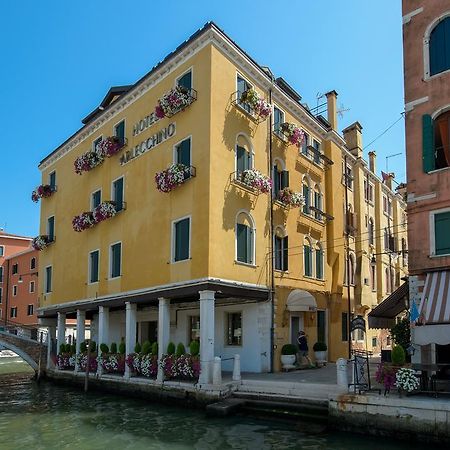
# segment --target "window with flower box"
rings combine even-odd
[[[286,122],[285,121],[285,115],[283,111],[279,108],[275,106],[274,107],[274,123],[273,127],[274,133],[284,141],[286,140],[286,138],[283,133],[282,130],[281,125]]]
[[[97,190],[91,194],[91,211],[93,211],[96,207],[100,205],[101,201],[101,189],[100,189],[98,190]]]
[[[285,170],[277,165],[274,165],[273,172],[273,194],[275,199],[277,198],[280,191],[288,187],[289,187],[289,171]]]
[[[54,191],[56,190],[56,171],[52,171],[49,175],[49,185],[51,190]]]
[[[227,332],[226,341],[228,346],[242,346],[242,312],[236,312],[232,313],[226,313],[227,319]]]
[[[249,90],[253,87],[250,83],[241,76],[237,74],[237,104],[246,111],[251,114],[251,106],[245,102],[241,102],[240,100],[243,94]]]
[[[97,153],[98,151],[98,146],[102,141],[102,136],[100,136],[92,142],[92,151]]]
[[[115,205],[116,212],[122,211],[124,208],[124,179],[125,178],[121,177],[113,181],[112,186],[112,200],[114,203],[114,207]]]
[[[192,71],[190,70],[184,74],[177,79],[177,85],[183,87],[188,90],[192,89]]]
[[[186,217],[173,222],[172,239],[172,261],[177,262],[190,259],[190,233],[191,221],[190,217]]]
[[[186,169],[184,172],[184,179],[188,179],[194,176],[195,172],[193,169],[191,159],[191,144],[192,140],[190,136],[174,146],[174,164],[180,164],[186,167]]]
[[[120,143],[125,143],[125,120],[123,120],[114,126],[114,136],[118,138]]]

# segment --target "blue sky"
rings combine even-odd
[[[133,83],[207,21],[213,20],[260,64],[269,66],[276,76],[283,76],[302,96],[311,108],[317,104],[316,95],[334,89],[339,93],[338,104],[349,110],[339,122],[340,130],[357,119],[363,125],[364,145],[368,144],[399,118],[403,108],[403,80],[401,2],[389,0],[372,2],[356,0],[292,0],[288,2],[275,2],[266,0],[186,1],[79,0],[75,1],[46,0],[2,2],[2,26],[0,30],[0,46],[3,67],[0,71],[2,141],[1,162],[2,194],[0,204],[0,224],[7,232],[34,236],[39,232],[39,205],[31,202],[30,193],[41,182],[38,162],[80,127],[82,118],[97,106],[110,86]],[[378,170],[385,170],[385,157],[399,152],[403,155],[389,159],[389,170],[397,172],[397,181],[405,180],[404,119],[364,151],[376,149]]]

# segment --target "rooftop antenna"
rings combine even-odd
[[[350,108],[345,108],[345,107],[341,102],[339,109],[338,108],[337,113],[342,120],[343,117],[345,112],[351,111],[350,110]]]

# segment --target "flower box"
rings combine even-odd
[[[171,117],[177,113],[183,110],[192,103],[196,100],[196,91],[192,89],[188,89],[182,86],[177,86],[162,96],[158,101],[158,103],[155,109],[155,115],[160,119],[167,117]]]
[[[166,379],[171,379],[194,380],[198,379],[200,372],[200,361],[199,357],[194,357],[190,355],[183,355],[179,356],[171,355],[163,355],[159,363],[160,368],[162,368]]]
[[[59,370],[74,370],[75,366],[75,362],[76,360],[75,355],[73,355],[69,353],[59,353],[56,360],[56,364]]]
[[[72,224],[74,231],[79,232],[83,231],[95,225],[96,223],[92,212],[84,212],[79,215],[74,217],[72,221]]]
[[[76,356],[76,362],[81,371],[86,371],[86,369],[88,357],[87,353],[78,353]],[[95,354],[90,354],[89,357],[89,372],[91,372],[96,373],[98,368],[98,362],[97,355]]]
[[[288,188],[284,188],[278,192],[278,196],[277,200],[281,202],[284,206],[291,207],[302,207],[305,203],[305,198],[301,193],[295,192]]]
[[[191,166],[187,166],[182,164],[172,164],[169,168],[163,171],[156,173],[155,177],[155,181],[157,188],[160,192],[167,193],[171,191],[178,186],[184,183],[188,179],[195,176],[195,168]]]
[[[98,144],[96,149],[99,154],[109,158],[113,156],[119,152],[123,148],[126,143],[126,140],[116,136],[112,136],[104,139]]]
[[[47,198],[51,196],[55,191],[54,187],[50,185],[40,185],[34,190],[33,191],[31,197],[32,201],[37,203],[41,198]]]
[[[113,353],[109,354],[102,354],[97,358],[98,362],[101,366],[104,373],[114,373],[123,374],[125,370],[125,356],[121,354],[117,353]]]
[[[31,245],[35,250],[40,251],[48,247],[53,241],[49,239],[50,238],[46,235],[40,235],[32,239]]]
[[[156,378],[158,370],[158,359],[157,355],[147,354],[132,353],[127,356],[125,360],[127,365],[132,373],[137,376],[142,376],[150,378]]]
[[[280,125],[280,129],[281,131],[287,139],[289,143],[295,145],[300,146],[304,139],[304,132],[296,125],[292,123],[285,122]]]
[[[236,179],[252,189],[256,190],[260,193],[268,193],[272,188],[272,180],[257,170],[253,169],[249,169],[236,173],[237,177]]]
[[[99,223],[105,220],[115,216],[117,213],[116,208],[114,202],[109,201],[105,201],[101,203],[93,210],[92,214],[95,224]]]
[[[259,122],[261,122],[267,119],[271,112],[271,105],[259,96],[258,92],[254,89],[248,89],[240,94],[237,102],[240,106],[244,106],[244,109],[247,110],[246,106],[250,109],[249,113]]]

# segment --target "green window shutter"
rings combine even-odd
[[[50,217],[49,219],[48,217],[48,237],[50,242],[52,242],[53,241],[55,236],[54,235],[55,230],[54,223],[54,217]]]
[[[278,170],[277,166],[274,166],[273,171],[273,187],[274,197],[276,198],[278,195],[278,193],[282,187],[282,183],[281,174]]]
[[[191,142],[190,138],[186,139],[180,143],[177,147],[176,151],[177,155],[177,163],[182,164],[186,166],[190,166],[191,164],[190,154],[191,146]]]
[[[124,142],[125,136],[125,121],[121,121],[115,128],[115,136],[119,138],[121,142]]]
[[[303,184],[303,189],[302,187],[303,193],[303,195],[305,199],[305,203],[303,207],[303,211],[305,214],[309,214],[310,210],[309,209],[310,205],[310,201],[309,188],[306,184]]]
[[[52,291],[52,267],[47,267],[46,270],[46,290],[45,288],[46,293],[48,293]]]
[[[49,180],[49,184],[52,190],[54,190],[56,187],[56,171],[53,171],[50,175]]]
[[[423,152],[422,156],[423,160],[423,170],[427,173],[435,169],[435,159],[434,136],[434,129],[433,120],[430,115],[422,115],[423,147]]]
[[[236,151],[236,155],[237,161],[236,168],[238,173],[242,172],[245,170],[249,169],[250,165],[250,157],[248,153],[245,148],[238,145]]]
[[[111,247],[111,260],[112,258],[111,267],[111,278],[117,277],[121,275],[121,245],[122,244],[119,243],[115,244]]]
[[[93,283],[98,281],[99,277],[98,278],[99,260],[99,253],[100,252],[96,251],[90,254],[91,259],[90,264],[91,273],[90,274],[90,282]]]
[[[323,254],[322,250],[318,249],[316,249],[316,278],[321,279],[323,279]]]
[[[115,203],[116,211],[121,211],[123,208],[123,186],[124,186],[123,182],[123,178],[121,178],[115,181],[114,182],[113,188],[114,187],[113,193],[114,197],[113,199]]]
[[[289,187],[289,171],[283,170],[281,173],[281,188],[283,189],[287,187]]]
[[[191,219],[187,218],[180,221],[175,224],[175,251],[174,260],[179,261],[189,259],[189,244],[190,224],[190,220]]]
[[[92,205],[93,209],[97,207],[101,202],[101,191],[99,190],[92,194]]]
[[[279,236],[275,236],[274,244],[275,262],[275,269],[277,270],[281,270],[282,264],[281,256],[282,250],[282,240]]]
[[[306,276],[311,276],[311,249],[309,245],[304,245],[304,264],[305,266],[304,271]]]
[[[446,212],[434,215],[435,225],[435,255],[441,255],[450,254],[450,212]]]
[[[253,258],[253,231],[250,227],[246,227],[246,231],[247,237],[246,235],[247,257],[247,261],[250,265],[254,263]]]
[[[237,236],[237,259],[239,262],[250,263],[248,249],[248,227],[243,224],[237,224],[236,230]]]
[[[283,251],[282,257],[283,259],[283,270],[286,271],[288,270],[288,259],[289,261],[288,254],[288,236],[284,237],[282,241],[283,241],[282,251]]]
[[[442,21],[431,31],[429,46],[430,68],[430,76],[444,71],[450,69],[450,17],[448,17]]]
[[[190,90],[192,87],[192,75],[191,71],[189,71],[181,77],[179,79],[177,84],[180,86],[185,87],[185,88]]]

